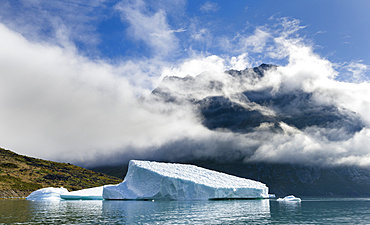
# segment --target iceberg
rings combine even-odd
[[[62,187],[58,188],[50,187],[46,187],[48,188],[43,188],[35,191],[26,197],[27,200],[36,201],[57,201],[61,200],[61,194],[69,193],[67,189]]]
[[[66,200],[103,200],[102,194],[103,192],[103,186],[99,186],[101,187],[97,187],[85,189],[64,193],[60,195],[61,199]]]
[[[103,192],[103,186],[99,187],[89,188],[76,191],[69,192],[66,188],[60,187],[62,188],[57,188],[51,187],[40,189],[33,192],[25,199],[30,200],[43,200],[48,201],[69,200],[103,200],[102,194]],[[108,186],[110,185],[105,185]]]
[[[268,187],[263,183],[218,172],[191,165],[182,164],[151,162],[147,161],[131,160],[129,166],[127,174],[123,182],[116,185],[104,186],[103,191],[103,198],[107,200],[202,200],[225,199],[257,199],[268,198]]]
[[[294,195],[291,195],[287,196],[283,198],[279,198],[275,201],[284,202],[301,202],[301,199],[294,196]]]

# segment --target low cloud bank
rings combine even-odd
[[[95,153],[100,152],[108,154],[131,145],[144,148],[161,145],[169,139],[175,139],[188,133],[193,129],[203,129],[196,122],[193,113],[187,113],[187,109],[177,111],[170,105],[153,105],[140,100],[141,95],[145,94],[142,88],[134,86],[129,78],[123,77],[122,73],[129,72],[135,69],[131,63],[113,66],[104,62],[90,60],[77,54],[74,50],[55,46],[29,42],[22,36],[1,25],[0,29],[1,37],[0,45],[2,50],[0,54],[1,81],[0,86],[0,104],[2,108],[0,115],[2,127],[0,134],[3,146],[27,155],[56,160],[64,160],[76,162],[94,159]]]

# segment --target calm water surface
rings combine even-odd
[[[33,202],[25,200],[0,200],[0,223],[5,224],[119,224],[335,224],[339,223],[346,224],[370,224],[370,198],[317,198],[315,199],[302,199],[302,203],[283,203],[272,200],[239,200],[217,201],[188,201],[184,202],[174,201],[73,201],[48,202]]]

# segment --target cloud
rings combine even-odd
[[[113,66],[101,61],[92,61],[85,57],[79,55],[72,49],[63,48],[56,46],[30,42],[20,35],[8,29],[5,25],[0,25],[0,46],[2,50],[0,54],[0,66],[2,75],[0,79],[0,104],[2,109],[0,113],[0,122],[5,129],[1,129],[0,134],[3,146],[28,155],[50,159],[77,162],[92,160],[98,152],[108,156],[119,150],[124,153],[130,146],[140,149],[149,149],[154,146],[164,145],[169,139],[175,140],[185,135],[191,137],[194,130],[203,129],[196,121],[193,114],[185,106],[183,110],[175,109],[170,105],[139,102],[142,95],[129,80],[121,75],[131,72],[128,68],[133,68],[125,63],[119,66]]]
[[[202,5],[201,5],[200,9],[203,13],[216,12],[219,10],[219,7],[217,3],[208,1],[206,2]]]
[[[158,55],[165,56],[172,52],[178,48],[178,40],[174,34],[176,32],[182,32],[182,29],[176,30],[172,30],[169,25],[167,21],[166,13],[164,10],[160,9],[154,12],[149,12],[145,2],[138,0],[136,1],[123,1],[116,5],[116,9],[121,12],[122,18],[125,22],[126,20],[129,24],[128,35],[137,40],[142,41],[152,49],[155,55],[160,56]]]
[[[247,161],[265,161],[277,163],[287,163],[324,166],[353,165],[368,167],[370,164],[368,151],[365,143],[369,143],[369,130],[367,127],[349,139],[337,142],[331,142],[324,138],[324,132],[330,132],[328,129],[321,132],[316,129],[310,129],[310,131],[299,131],[294,128],[288,127],[291,131],[284,129],[284,133],[272,136],[269,142],[262,143],[251,157],[244,159]]]
[[[362,63],[360,62],[362,61],[358,61],[356,62],[351,62],[344,66],[344,69],[349,70],[347,71],[351,74],[350,77],[351,77],[350,80],[352,82],[359,83],[363,82],[366,78],[365,77],[365,73],[369,70],[369,66]]]
[[[271,36],[269,33],[259,28],[257,28],[254,33],[253,35],[245,37],[246,36],[242,36],[239,40],[239,41],[238,45],[241,47],[239,49],[240,53],[248,52],[250,51],[255,52],[259,52],[259,53],[263,51],[266,44],[268,40]]]
[[[96,34],[94,24],[104,18],[105,0],[99,0],[91,2],[87,2],[82,0],[70,1],[71,0],[59,1],[21,0],[4,0],[0,9],[1,21],[10,28],[26,36],[29,40],[38,41],[42,40],[51,43],[63,46],[63,45],[77,42],[86,49],[94,49],[99,40],[99,36]]]
[[[188,76],[196,76],[206,71],[210,72],[215,73],[223,72],[226,68],[224,63],[224,59],[218,56],[214,55],[205,57],[199,56],[196,58],[192,58],[185,61],[180,65],[173,68],[164,67],[162,74],[162,78],[169,76],[183,77]]]

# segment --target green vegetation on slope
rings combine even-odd
[[[19,155],[11,151],[0,148],[0,198],[9,197],[25,197],[35,190],[46,187],[64,187],[71,191],[100,186],[108,184],[116,184],[122,181],[121,179],[89,170],[67,163],[60,163]]]

